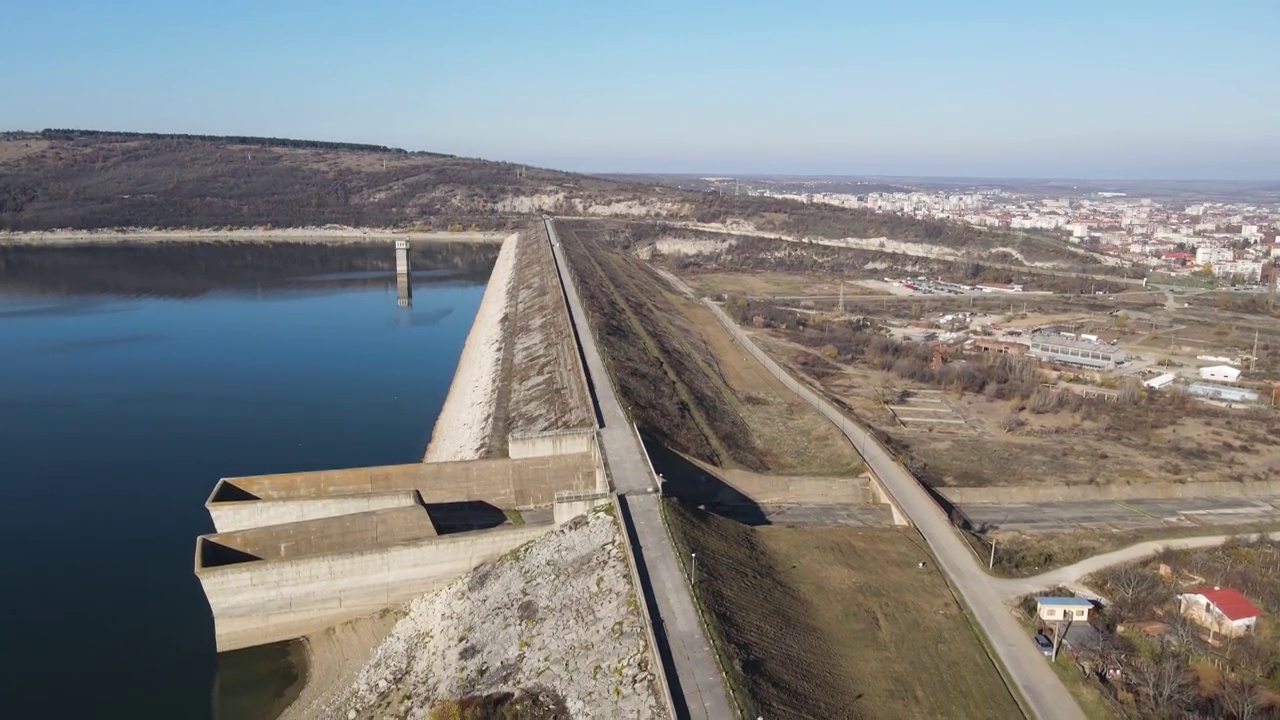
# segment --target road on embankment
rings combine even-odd
[[[655,480],[633,428],[619,402],[604,363],[552,221],[544,220],[568,303],[571,321],[578,337],[599,410],[601,443],[615,490],[620,496],[623,520],[634,528],[635,561],[643,584],[649,585],[657,617],[653,619],[664,661],[674,673],[667,673],[678,712],[694,720],[726,720],[738,714],[731,707],[714,653],[684,579],[679,559],[663,522]]]
[[[1084,713],[1032,642],[1031,633],[1015,620],[1005,603],[1005,598],[994,586],[993,579],[981,568],[968,544],[960,537],[944,512],[922,487],[871,434],[841,413],[836,407],[805,384],[796,380],[752,341],[740,327],[714,302],[704,301],[731,334],[773,374],[837,426],[855,447],[898,505],[923,536],[950,583],[963,599],[972,617],[985,633],[987,643],[1003,668],[1006,678],[1022,696],[1030,713],[1042,720],[1083,720]]]

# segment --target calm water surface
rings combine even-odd
[[[209,718],[217,663],[210,613],[192,569],[194,537],[213,530],[202,504],[219,477],[419,460],[424,451],[497,250],[465,249],[416,259],[415,268],[440,267],[415,276],[411,309],[398,307],[389,247],[343,249],[200,248],[27,252],[0,249],[0,578],[0,634],[8,660],[0,686],[7,717]],[[219,704],[240,714],[280,691],[293,668],[278,648],[223,666]]]

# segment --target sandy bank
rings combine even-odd
[[[488,232],[417,232],[405,230],[326,226],[311,228],[263,228],[176,230],[157,230],[141,228],[128,228],[105,230],[55,230],[36,232],[0,232],[0,245],[67,245],[201,242],[267,242],[333,244],[410,240],[416,242],[452,242],[499,243],[507,237],[508,233]]]
[[[279,720],[309,720],[331,713],[326,703],[337,693],[342,693],[356,682],[362,667],[368,660],[373,650],[381,644],[406,610],[402,608],[393,611],[386,611],[349,621],[304,638],[307,657],[307,674],[301,695],[280,715]]]
[[[496,407],[496,398],[506,333],[508,301],[515,276],[518,234],[512,234],[503,243],[472,326],[464,345],[448,394],[435,425],[423,462],[438,462],[479,459],[487,454]]]

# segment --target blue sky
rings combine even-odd
[[[523,0],[435,2],[189,2],[44,0],[6,8],[0,62],[7,70],[0,99],[0,129],[61,127],[283,136],[370,142],[585,171],[1022,176],[1134,178],[1280,179],[1280,1],[1242,0],[1220,3],[1132,0],[922,2],[755,2]]]

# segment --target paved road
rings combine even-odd
[[[552,221],[548,219],[546,225],[557,264],[562,274],[572,322],[579,337],[602,420],[601,442],[614,487],[626,502],[619,503],[635,530],[634,542],[637,566],[643,582],[652,590],[655,628],[661,643],[664,636],[669,660],[674,666],[675,677],[668,676],[679,713],[682,698],[687,717],[697,720],[725,720],[734,716],[713,650],[705,634],[672,544],[661,517],[655,481],[632,426],[623,412],[610,381],[575,284],[568,280],[569,268]]]
[[[959,506],[972,522],[994,525],[997,529],[1027,532],[1055,532],[1077,530],[1081,528],[1119,530],[1230,525],[1270,522],[1280,515],[1280,495],[1249,497],[1220,497],[1070,501],[1035,503],[989,504],[963,504]]]
[[[1015,597],[1056,585],[1060,585],[1087,590],[1078,584],[1081,579],[1108,566],[1140,559],[1153,555],[1162,548],[1181,549],[1209,547],[1220,545],[1232,536],[1226,535],[1168,539],[1143,542],[1115,551],[1091,557],[1074,564],[1032,577],[1011,579],[991,579],[992,586],[1006,597]],[[1273,539],[1280,539],[1280,531],[1268,534]]]
[[[1028,704],[1030,712],[1042,720],[1075,720],[1085,718],[1078,704],[1055,675],[1046,660],[1034,647],[1029,634],[1013,617],[983,568],[979,566],[969,547],[954,530],[945,514],[912,475],[906,472],[874,437],[843,415],[830,403],[804,384],[800,384],[765,353],[715,304],[707,301],[708,305],[734,337],[773,373],[825,416],[842,431],[886,486],[889,493],[922,534],[951,584],[963,598],[974,618],[986,633],[988,643]]]

